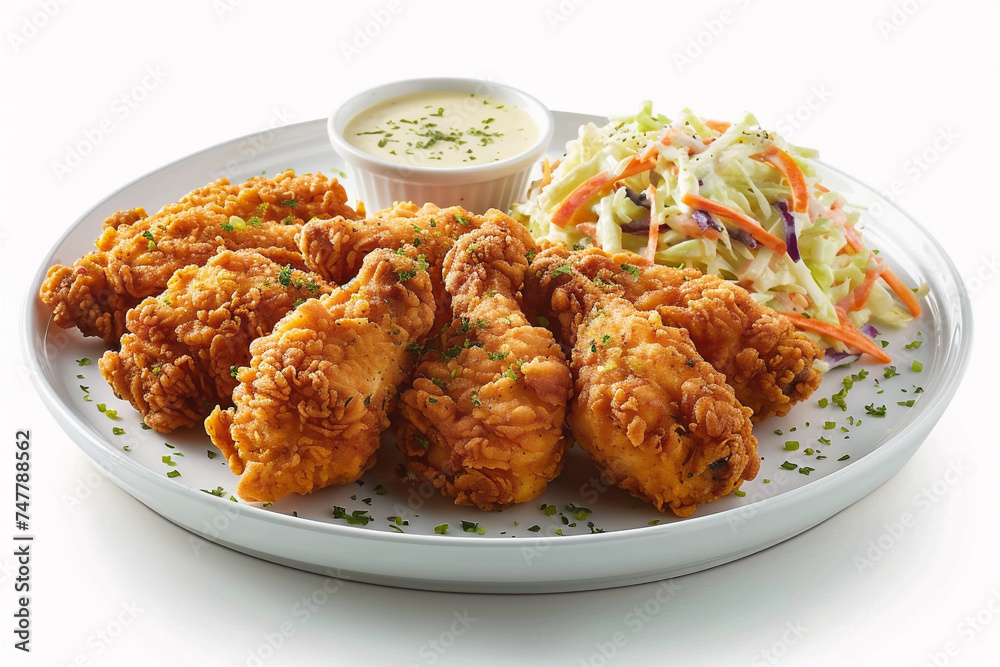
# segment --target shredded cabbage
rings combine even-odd
[[[584,125],[551,171],[551,179],[534,185],[525,202],[514,204],[510,214],[525,224],[536,238],[571,245],[596,245],[609,252],[633,251],[663,265],[694,268],[738,282],[760,303],[781,311],[798,313],[838,327],[844,314],[859,328],[871,321],[892,326],[905,326],[913,317],[881,280],[865,279],[884,267],[853,226],[859,217],[838,194],[823,187],[811,161],[817,151],[789,144],[774,133],[763,129],[749,112],[732,124],[702,119],[686,108],[673,120],[655,112],[647,100],[635,115],[613,119],[601,128],[592,123]],[[804,178],[808,200],[793,211],[793,187],[780,169],[759,157],[768,150],[788,155]],[[703,211],[682,201],[689,195],[710,200],[755,221],[761,228],[748,231],[718,212]],[[793,219],[799,261],[760,242],[788,238],[778,203],[783,202]],[[653,225],[657,235],[655,247],[647,249]],[[646,167],[622,178],[617,175],[635,166]],[[839,341],[824,340],[829,347],[845,349]],[[587,195],[596,179],[603,185]]]

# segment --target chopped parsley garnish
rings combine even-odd
[[[486,533],[486,529],[475,522],[471,522],[463,520],[462,519],[461,523],[463,531],[467,533],[473,533],[477,534],[482,535]]]
[[[437,534],[446,534],[448,530],[448,524],[444,523],[434,527],[434,532]]]
[[[284,267],[279,271],[278,278],[279,283],[284,287],[288,287],[291,282],[292,274],[292,268],[290,264]]]
[[[367,525],[372,519],[368,510],[355,510],[348,515],[345,508],[338,506],[334,506],[332,514],[333,518],[346,520],[350,525]]]
[[[883,378],[888,379],[899,375],[895,366],[893,365],[889,365],[884,369]]]
[[[295,199],[282,200],[281,205],[286,207],[293,208],[297,206],[299,202]]]
[[[886,406],[884,405],[876,407],[873,403],[865,406],[865,412],[869,415],[875,417],[886,417]]]
[[[175,478],[181,476],[180,472],[176,470],[171,470],[166,473],[167,478]]]
[[[76,360],[76,363],[81,367],[89,365],[92,363],[90,358],[84,357]]]
[[[572,263],[568,262],[563,265],[558,267],[552,271],[552,276],[555,277],[562,275],[570,275],[572,272]]]
[[[640,271],[638,267],[627,263],[620,264],[621,269],[629,274],[634,280],[638,280],[640,276]]]
[[[780,467],[785,470],[795,470],[797,467],[797,465],[786,461],[782,463]]]
[[[200,490],[213,496],[219,497],[223,497],[225,493],[223,487],[219,486],[215,490],[201,489]]]

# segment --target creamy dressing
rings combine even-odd
[[[470,166],[502,160],[519,154],[531,147],[539,138],[539,128],[529,113],[516,105],[465,92],[435,92],[431,91],[399,96],[378,104],[360,113],[347,123],[344,130],[345,140],[364,152],[389,161],[416,167],[447,168]]]

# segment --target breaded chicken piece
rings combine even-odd
[[[458,504],[475,506],[483,510],[500,509],[536,498],[562,469],[564,453],[569,444],[564,433],[566,407],[572,393],[572,378],[562,351],[549,330],[529,324],[516,299],[528,264],[526,255],[535,245],[525,226],[499,214],[479,228],[461,237],[445,257],[443,270],[446,289],[451,296],[453,320],[440,335],[427,344],[412,386],[400,399],[397,443],[406,456],[405,467],[418,479],[429,482]]]
[[[578,444],[590,454],[607,481],[627,490],[634,496],[681,517],[690,516],[699,504],[726,496],[757,475],[760,463],[748,409],[739,403],[724,376],[701,358],[684,329],[664,325],[655,311],[642,312],[624,298],[603,291],[561,257],[552,254],[537,256],[530,266],[522,293],[527,309],[549,313],[558,323],[564,345],[570,347],[575,390],[568,421]]]
[[[356,275],[366,255],[378,247],[395,250],[406,247],[424,255],[427,262],[436,267],[439,274],[442,260],[459,236],[481,226],[486,218],[471,213],[458,206],[443,209],[431,203],[418,208],[413,202],[402,202],[377,212],[362,220],[355,220],[348,217],[313,221],[305,224],[297,240],[307,268],[336,284],[344,284]]]
[[[277,323],[271,333],[252,342],[250,366],[238,370],[233,409],[216,408],[205,421],[206,429],[215,445],[225,454],[232,472],[242,475],[236,492],[247,501],[274,501],[290,493],[306,494],[330,485],[356,481],[374,462],[381,434],[389,425],[388,415],[395,407],[399,385],[410,379],[416,356],[407,348],[426,335],[433,322],[435,307],[426,263],[381,248],[368,255],[355,282],[330,294],[306,301]]]
[[[409,201],[381,210],[364,220],[340,218],[313,221],[306,224],[298,238],[299,246],[307,267],[335,284],[342,284],[354,277],[367,254],[378,248],[385,248],[402,252],[414,258],[422,254],[428,263],[438,309],[433,330],[437,330],[451,320],[450,296],[444,288],[441,276],[442,263],[445,255],[461,235],[478,228],[486,221],[502,214],[494,209],[483,215],[476,215],[458,206],[442,209],[432,203],[419,207]]]
[[[620,288],[622,296],[644,311],[656,310],[665,324],[686,329],[700,355],[727,378],[739,401],[753,411],[753,421],[757,423],[772,416],[783,416],[797,403],[807,398],[822,382],[822,373],[813,363],[823,355],[823,349],[778,312],[756,302],[746,290],[735,283],[691,269],[678,269],[650,264],[631,253],[609,254],[595,247],[573,253],[561,248],[551,248],[544,251],[571,260],[574,267],[599,286]]]
[[[174,272],[187,265],[203,265],[220,246],[230,249],[257,249],[280,265],[291,264],[301,270],[305,267],[294,238],[304,222],[315,217],[356,217],[356,213],[346,204],[346,193],[339,183],[320,174],[296,175],[290,170],[271,178],[256,176],[237,186],[223,178],[196,190],[148,217],[142,208],[115,213],[104,222],[102,235],[96,240],[96,250],[81,257],[71,266],[52,266],[40,290],[40,299],[53,310],[54,322],[65,329],[76,325],[85,336],[97,336],[114,346],[126,331],[126,312],[146,297],[162,293]]]
[[[281,266],[255,250],[220,251],[202,267],[191,265],[176,271],[169,281],[166,290],[157,297],[148,297],[127,313],[126,325],[129,332],[122,336],[120,350],[108,350],[99,362],[100,370],[119,398],[127,399],[142,414],[145,424],[161,433],[201,423],[214,405],[231,406],[237,369],[250,363],[250,345],[253,340],[270,332],[274,324],[303,300],[330,292],[332,288],[316,275]]]

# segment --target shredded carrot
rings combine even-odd
[[[808,209],[808,186],[801,168],[789,154],[776,146],[771,146],[761,153],[749,156],[756,161],[769,164],[779,171],[785,178],[791,190],[792,204],[792,210],[798,213],[805,213]]]
[[[730,127],[731,123],[723,121],[713,120],[709,119],[704,121],[704,124],[711,129],[722,134]]]
[[[809,330],[839,341],[860,352],[868,354],[881,363],[889,363],[893,360],[887,353],[850,323],[840,309],[837,310],[840,317],[840,326],[832,325],[797,313],[781,312],[794,324],[800,328]]]
[[[819,183],[814,184],[815,189],[822,193],[829,193],[830,189]]]
[[[656,190],[655,186],[651,184],[646,191],[647,200],[650,204],[650,216],[649,233],[646,250],[645,257],[650,263],[655,263],[655,254],[658,248],[659,232],[659,223],[655,221],[656,216],[656,212],[655,196]]]
[[[917,317],[921,315],[922,310],[914,294],[888,266],[882,274],[883,279],[900,299],[908,309],[912,316]]]
[[[888,269],[884,262],[876,261],[874,253],[869,253],[869,263],[875,265],[870,269],[865,272],[865,277],[861,284],[837,304],[849,313],[860,309],[867,303],[872,290],[878,279]]]
[[[619,180],[653,169],[656,164],[655,156],[649,159],[642,160],[635,156],[618,173],[601,172],[591,177],[579,185],[563,199],[552,213],[551,222],[560,227],[565,227],[579,209],[592,198]]]
[[[681,200],[686,205],[712,213],[728,220],[751,235],[755,239],[766,247],[781,255],[786,253],[787,249],[785,241],[770,233],[761,226],[758,222],[741,212],[698,195],[688,193],[683,196]]]
[[[864,247],[860,232],[849,222],[845,222],[844,227],[845,238],[849,246],[856,252],[860,251]]]
[[[551,218],[551,223],[564,228],[580,207],[595,195],[602,189],[608,185],[608,172],[600,172],[581,183],[563,199],[553,212]]]
[[[551,183],[552,179],[552,166],[547,157],[542,161],[542,177],[539,182],[538,187],[539,191]]]

